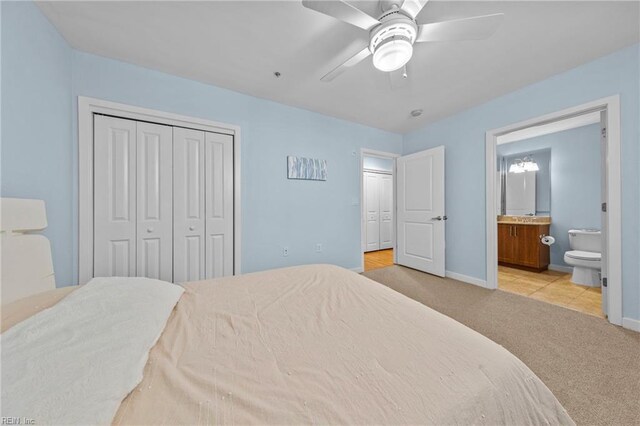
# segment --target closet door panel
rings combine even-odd
[[[174,243],[173,254],[174,282],[183,282],[202,279],[205,277],[205,157],[205,132],[175,127],[173,131],[173,162],[174,166],[173,173],[174,186],[173,190],[174,212]]]
[[[205,225],[206,241],[206,247],[205,274],[206,278],[212,278],[233,275],[233,136],[214,133],[205,133],[205,209],[206,221]]]
[[[169,281],[173,281],[173,242],[172,169],[173,157],[172,128],[167,126],[138,122],[137,129],[137,275],[141,276]]]
[[[393,247],[393,177],[390,175],[380,175],[379,186],[380,208],[380,249],[387,249]]]
[[[128,120],[96,115],[94,121],[94,276],[136,276],[136,122]]]
[[[379,178],[378,174],[365,172],[364,176],[365,204],[365,216],[366,244],[365,251],[374,251],[380,249],[380,220],[379,188]]]

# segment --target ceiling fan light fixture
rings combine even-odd
[[[413,47],[411,43],[408,39],[401,37],[394,37],[385,41],[376,47],[373,56],[373,65],[379,70],[385,72],[390,72],[401,68],[411,59],[413,52]]]

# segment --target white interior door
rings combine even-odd
[[[364,175],[365,213],[365,231],[366,237],[365,252],[379,250],[380,248],[380,211],[379,188],[379,175],[375,173],[365,172]]]
[[[439,147],[398,158],[397,165],[397,263],[412,268],[443,277],[445,273],[445,191],[444,145]]]
[[[393,176],[381,174],[379,180],[380,213],[380,249],[389,249],[393,247]]]
[[[153,278],[171,282],[173,278],[173,223],[172,172],[173,144],[172,127],[142,122],[137,122],[137,129],[137,268],[137,276]]]
[[[206,221],[205,225],[206,243],[205,278],[212,278],[233,275],[233,136],[215,133],[205,133],[205,209]]]
[[[136,121],[97,115],[94,118],[94,264],[93,276],[99,277],[112,276],[136,276]]]
[[[174,249],[173,254],[174,282],[179,283],[189,281],[204,279],[205,275],[205,184],[204,180],[205,132],[175,127],[173,127],[173,156],[174,171],[173,175],[174,227]]]

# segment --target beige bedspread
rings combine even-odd
[[[364,424],[574,424],[548,388],[520,361],[497,344],[461,324],[375,282],[349,271],[333,266],[315,265],[276,270],[228,278],[185,284],[186,290],[174,311],[161,338],[151,351],[142,382],[122,403],[114,420],[114,424],[298,424],[307,423]]]

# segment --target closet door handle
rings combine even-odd
[[[189,230],[192,231],[196,230],[195,229],[195,226],[189,226]]]
[[[515,234],[516,238],[518,236],[517,229],[518,229],[517,226],[514,226]]]
[[[148,227],[150,228],[147,228],[146,232],[148,233],[152,233],[153,232],[153,228],[152,227]]]
[[[509,230],[510,234],[510,236],[513,236],[513,226],[510,226]]]

